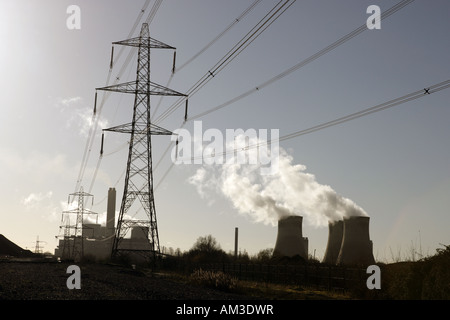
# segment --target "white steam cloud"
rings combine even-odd
[[[318,183],[314,175],[305,172],[306,166],[299,164],[293,164],[293,158],[280,147],[279,156],[279,169],[277,173],[272,175],[261,175],[257,165],[241,164],[231,161],[221,165],[205,165],[197,170],[196,174],[189,178],[189,182],[195,186],[202,197],[206,197],[206,190],[214,191],[224,195],[240,213],[249,216],[253,221],[276,226],[278,219],[291,215],[301,215],[308,224],[319,227],[327,226],[329,220],[336,220],[351,216],[367,216],[366,212],[352,201],[339,195],[329,186]]]

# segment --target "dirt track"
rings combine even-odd
[[[0,299],[13,300],[125,300],[222,300],[248,299],[241,296],[179,283],[163,277],[149,274],[118,266],[94,264],[79,264],[81,272],[81,289],[68,289],[66,283],[71,274],[66,273],[69,264],[65,263],[7,262],[0,262]]]

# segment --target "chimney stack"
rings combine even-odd
[[[107,213],[106,224],[106,228],[107,236],[111,236],[114,235],[115,231],[115,217],[116,197],[116,192],[115,188],[109,188],[108,192]]]
[[[235,231],[235,252],[234,254],[236,259],[238,255],[238,229],[236,226]]]

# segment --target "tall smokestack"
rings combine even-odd
[[[113,236],[115,232],[114,228],[115,224],[115,217],[116,197],[116,192],[115,188],[109,188],[108,193],[107,211],[106,226],[107,232],[107,236]]]
[[[308,255],[308,242],[307,238],[303,238],[302,233],[302,216],[289,216],[278,221],[278,231],[277,238],[273,254],[275,256],[280,256],[293,257],[298,255],[307,261]]]
[[[328,225],[329,229],[329,233],[327,246],[323,260],[323,263],[330,264],[336,264],[337,260],[340,250],[342,242],[343,234],[343,223],[342,219],[337,221],[329,221]]]
[[[373,246],[369,236],[369,217],[363,216],[353,216],[344,218],[343,225],[343,236],[341,248],[337,260],[337,264],[350,265],[370,265],[375,263],[373,252]]]
[[[235,252],[234,254],[236,259],[238,255],[238,229],[236,226],[235,231]]]

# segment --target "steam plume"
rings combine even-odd
[[[339,195],[329,186],[318,183],[314,175],[305,172],[306,166],[299,164],[292,164],[293,158],[280,147],[279,156],[279,171],[273,175],[260,175],[257,165],[241,164],[230,161],[222,165],[205,165],[197,170],[196,174],[189,178],[189,182],[196,186],[201,196],[206,196],[206,190],[218,192],[228,198],[239,212],[250,217],[254,221],[276,226],[278,219],[291,215],[302,215],[308,224],[320,227],[327,226],[329,219],[333,221],[349,216],[367,216],[366,212],[352,201]]]

